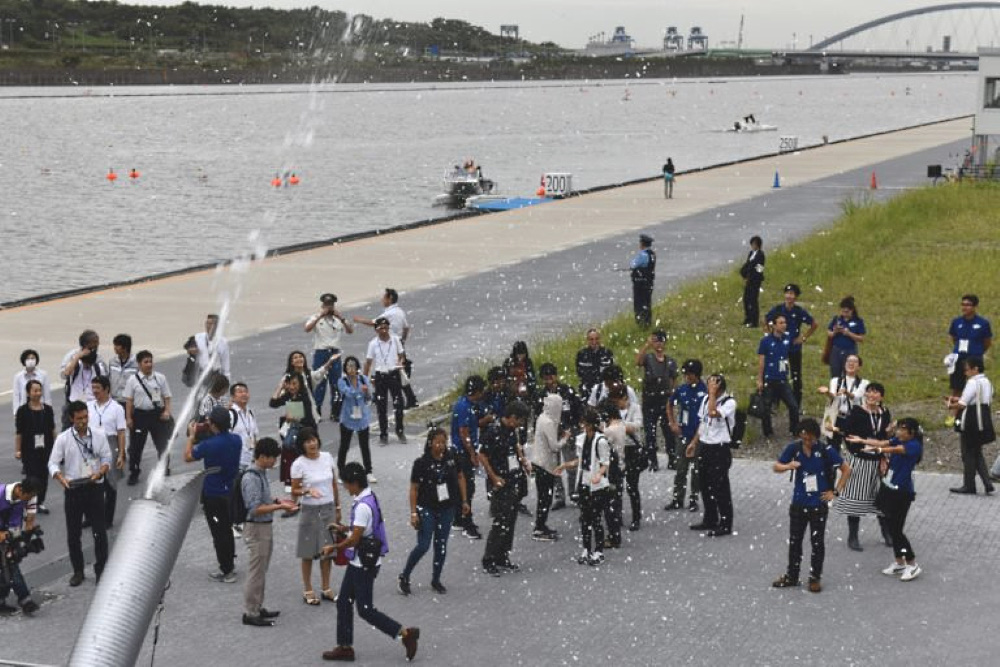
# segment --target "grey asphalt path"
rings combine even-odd
[[[906,653],[878,654],[878,620],[892,617],[892,606],[914,602],[891,594],[856,604],[857,593],[886,590],[877,572],[887,554],[864,552],[876,560],[849,569],[851,586],[817,598],[802,594],[775,598],[765,586],[781,568],[785,520],[780,496],[757,507],[753,499],[767,497],[777,485],[765,468],[737,485],[737,511],[748,518],[739,538],[705,550],[673,516],[665,534],[644,531],[598,575],[567,562],[574,549],[568,540],[553,546],[530,543],[527,524],[517,534],[531,568],[519,577],[487,582],[473,572],[483,547],[457,537],[446,580],[454,589],[445,600],[432,600],[425,585],[413,602],[390,597],[394,576],[404,559],[403,546],[395,546],[376,590],[386,610],[403,618],[416,618],[427,630],[429,652],[441,665],[481,658],[500,664],[588,661],[590,657],[633,658],[643,665],[670,655],[705,665],[713,654],[754,656],[761,664],[785,664],[798,657],[848,656],[847,663],[867,664],[869,659],[903,665]],[[632,254],[636,235],[629,234],[404,294],[402,302],[416,328],[409,348],[417,363],[414,381],[423,398],[443,393],[475,363],[504,355],[512,341],[595,324],[630,305],[628,276],[612,271]],[[275,597],[299,630],[293,640],[283,629],[277,642],[234,624],[231,644],[210,638],[238,618],[239,594],[235,587],[210,585],[205,575],[213,561],[205,523],[198,517],[189,533],[168,599],[162,655],[203,664],[210,656],[228,665],[272,650],[276,664],[313,657],[332,640],[332,609],[313,627],[307,615],[324,611],[298,606],[297,566],[292,562],[293,527],[282,521],[285,548],[275,553]],[[760,232],[769,249],[815,231],[835,219],[845,198],[865,192],[871,168],[865,168],[648,228],[659,252],[658,295],[693,277],[710,274],[742,259],[746,238]],[[942,610],[931,628],[955,628],[947,637],[980,637],[978,616],[965,618],[966,630],[956,620],[977,607],[975,593],[989,577],[974,575],[995,559],[998,530],[993,513],[978,512],[994,500],[968,499],[977,512],[952,519],[956,500],[945,498],[948,476],[927,476],[928,500],[913,517],[934,527],[923,541],[914,533],[916,549],[940,549],[945,565],[924,563],[948,592],[959,617]],[[307,346],[300,327],[286,327],[234,343],[234,376],[248,380],[254,396],[253,407],[268,433],[278,417],[265,406],[290,348]],[[0,642],[8,648],[21,622],[54,624],[61,638],[5,657],[56,663],[64,659],[85,605],[87,588],[67,590],[64,579],[42,585],[49,602],[38,619],[10,619],[0,622]],[[374,450],[377,489],[388,504],[392,538],[409,543],[403,492],[410,462],[420,447],[394,445]],[[880,199],[922,182],[925,164],[948,162],[962,147],[956,143],[877,165],[881,189],[871,194]],[[60,491],[52,493],[53,514],[45,520],[49,550],[25,564],[32,584],[66,572]],[[773,636],[811,626],[800,610],[824,610],[831,616],[812,619],[835,629],[792,653],[772,650]],[[379,664],[391,658],[396,648],[362,630],[357,646]],[[657,509],[666,497],[667,477],[662,473],[647,477],[648,510]],[[948,657],[977,656],[977,644],[948,640]],[[347,352],[360,356],[370,334],[367,330],[348,339]],[[18,465],[11,458],[0,462],[3,479],[16,478]],[[566,534],[576,534],[575,518],[563,511],[558,521]],[[942,596],[916,581],[924,605]],[[179,377],[179,361],[168,361],[160,367],[173,380]],[[328,448],[335,442],[333,425],[322,424]],[[123,503],[143,488],[122,486]],[[8,412],[0,420],[7,432],[13,431]],[[481,497],[476,503],[477,516],[485,512]],[[732,321],[739,317],[735,294]]]

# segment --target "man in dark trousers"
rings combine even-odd
[[[480,437],[480,460],[492,485],[490,508],[493,521],[487,540],[482,563],[484,572],[496,577],[500,576],[502,571],[516,572],[520,569],[510,561],[509,553],[512,548],[514,532],[520,499],[518,488],[526,473],[530,472],[530,464],[524,455],[519,442],[518,430],[525,427],[531,412],[524,403],[512,399],[506,406],[504,416],[486,427]]]
[[[633,287],[634,310],[636,322],[641,326],[648,327],[651,322],[651,306],[652,294],[655,277],[656,255],[652,249],[653,239],[645,233],[639,236],[639,251],[632,259],[629,265]]]
[[[743,304],[744,310],[744,326],[755,328],[759,326],[759,300],[760,290],[764,277],[765,255],[762,249],[762,237],[754,235],[749,241],[751,249],[748,254],[747,258],[740,270],[740,274],[744,280]]]

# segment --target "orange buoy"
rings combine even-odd
[[[134,168],[133,168],[129,171],[128,175],[130,179],[137,179],[140,177],[140,173]]]
[[[277,175],[271,180],[271,185],[276,188],[281,187],[282,183],[282,180],[279,175]]]
[[[115,173],[113,168],[108,170],[109,171],[106,177],[107,180],[112,183],[116,181],[117,179],[117,174]]]
[[[870,183],[870,189],[874,190],[878,189],[877,179],[876,172],[873,170],[871,174]]]
[[[289,184],[291,185],[295,185],[299,184],[300,180],[295,173],[292,173],[289,179]]]
[[[546,192],[544,187],[539,187],[537,191],[536,192],[537,196],[542,197],[544,197]]]

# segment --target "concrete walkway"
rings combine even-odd
[[[110,354],[110,337],[121,330],[131,333],[137,349],[148,348],[159,358],[179,355],[182,342],[201,327],[206,313],[220,310],[220,295],[240,293],[225,329],[230,340],[242,338],[298,322],[315,307],[319,292],[335,291],[345,309],[377,298],[383,286],[390,283],[401,293],[427,287],[546,254],[744,201],[771,192],[775,170],[781,173],[783,187],[799,186],[961,139],[969,135],[970,119],[961,119],[698,172],[678,178],[674,201],[664,201],[660,181],[609,190],[535,207],[435,225],[269,259],[242,268],[198,272],[147,283],[0,311],[0,378],[9,378],[20,369],[17,358],[28,343],[40,352],[43,367],[55,378],[59,362],[84,328],[94,328],[104,335],[104,355]],[[866,176],[855,185],[868,186]],[[9,400],[9,393],[0,393],[0,400]]]

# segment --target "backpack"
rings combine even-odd
[[[230,502],[229,506],[231,519],[233,524],[241,524],[245,523],[249,509],[245,502],[242,491],[242,483],[244,478],[247,474],[251,474],[251,468],[246,468],[238,472],[235,478],[233,487],[230,494]]]
[[[741,409],[737,404],[734,416],[734,425],[730,428],[728,419],[725,420],[730,437],[730,449],[739,449],[742,444],[746,431],[747,417],[747,412]],[[720,402],[720,406],[728,400],[736,400],[730,396]]]

